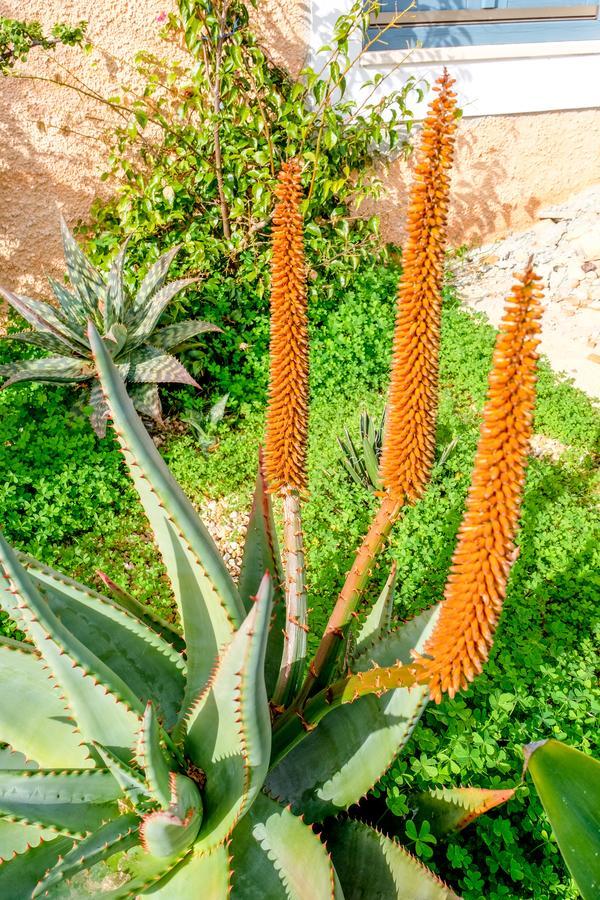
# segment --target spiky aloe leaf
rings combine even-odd
[[[187,655],[187,686],[185,703],[190,702],[205,685],[218,655],[219,649],[227,643],[243,619],[243,608],[237,590],[213,541],[179,486],[175,481],[136,414],[124,385],[94,328],[90,336],[99,373],[125,459],[151,525],[173,587],[183,626]]]
[[[142,344],[152,334],[160,317],[170,302],[177,294],[190,285],[197,282],[198,278],[185,278],[169,283],[153,294],[144,307],[136,307],[135,323],[132,328],[130,339],[132,344]]]
[[[391,619],[397,575],[397,566],[394,562],[385,585],[378,599],[365,619],[358,633],[353,656],[360,656],[374,640],[389,630]]]
[[[52,840],[42,842],[38,845],[0,864],[0,896],[7,898],[30,898],[34,889],[47,870],[55,865],[61,857],[70,851],[74,843],[73,838],[63,837],[57,837]]]
[[[194,841],[199,831],[203,810],[202,800],[196,784],[185,776],[171,772],[170,779],[170,802],[166,808],[144,816],[140,830],[140,837],[143,848],[153,856],[172,859],[182,854]]]
[[[89,396],[89,403],[92,408],[90,416],[90,422],[95,433],[100,439],[105,438],[109,413],[99,382],[94,380],[91,386]]]
[[[120,787],[123,794],[130,799],[136,808],[145,806],[150,801],[150,795],[143,774],[121,760],[107,748],[93,741],[93,746],[97,754]]]
[[[171,802],[172,789],[170,777],[170,770],[167,764],[160,745],[160,729],[151,703],[149,701],[145,711],[140,732],[136,753],[139,762],[146,774],[146,781],[149,794],[164,808],[168,807]]]
[[[411,798],[411,806],[416,807],[416,818],[419,822],[425,819],[429,822],[432,832],[437,836],[461,830],[477,818],[499,805],[508,801],[515,793],[514,789],[486,789],[471,787],[464,788],[440,788],[419,794]]]
[[[165,281],[169,269],[181,246],[176,246],[163,253],[160,257],[149,269],[140,286],[131,304],[130,317],[132,322],[137,314],[142,313],[146,309],[148,302],[156,292],[161,289]]]
[[[271,609],[272,588],[269,576],[265,575],[258,592],[255,604],[228,646],[208,687],[197,700],[187,719],[186,753],[206,775],[205,797],[206,813],[199,835],[199,850],[205,852],[224,840],[231,832],[235,824],[251,804],[262,786],[268,769],[271,737],[271,724],[264,678],[264,663]]]
[[[292,898],[296,900],[330,900],[344,897],[336,887],[336,876],[326,848],[312,830],[299,818],[260,793],[255,802],[233,833],[231,847],[233,860],[231,897],[235,900],[288,900]]]
[[[68,383],[88,380],[92,377],[93,369],[89,363],[62,356],[57,356],[40,359],[26,360],[0,365],[0,376],[4,376],[8,379],[2,384],[2,389],[19,382],[26,381],[58,383]]]
[[[360,822],[349,819],[332,824],[327,830],[327,845],[332,855],[333,862],[344,892],[344,900],[431,900],[458,900],[457,895],[421,863],[397,843],[374,829]]]
[[[129,358],[131,366],[128,378],[135,383],[158,383],[173,382],[193,385],[199,388],[199,385],[175,357],[160,350],[146,345],[140,349],[133,352]]]
[[[135,408],[140,415],[150,418],[157,422],[161,422],[162,418],[162,405],[160,399],[159,390],[157,384],[151,383],[139,383],[129,385],[129,393]]]
[[[551,739],[529,744],[524,748],[525,765],[532,777],[566,864],[584,900],[596,900],[600,894],[600,762],[587,755],[556,740]]]
[[[168,728],[174,725],[183,700],[185,685],[185,662],[177,651],[132,615],[107,598],[27,556],[19,554],[20,560],[54,613],[77,639],[92,646],[96,656],[123,680],[134,692],[144,707],[151,698],[156,702],[159,713]]]
[[[50,277],[48,280],[52,290],[59,303],[61,315],[76,335],[79,342],[86,346],[89,351],[85,337],[85,327],[88,316],[86,311],[77,295],[72,292],[63,284]]]
[[[52,611],[33,581],[22,566],[15,554],[0,533],[0,574],[4,577],[5,587],[0,593],[0,600],[6,612],[18,621],[36,646],[54,681],[61,686],[83,736],[89,741],[95,740],[110,747],[125,759],[129,758],[142,710],[141,703],[124,681],[77,639]]]
[[[65,349],[65,342],[49,332],[26,331],[22,332],[3,335],[4,339],[39,347],[50,352],[57,353],[63,356]]]
[[[108,858],[117,852],[124,852],[139,843],[138,825],[140,820],[136,814],[130,813],[118,817],[108,822],[73,847],[37,884],[31,896],[35,898],[44,895],[63,880]]]
[[[152,346],[164,351],[168,351],[200,334],[208,332],[222,332],[222,329],[211,323],[198,320],[185,320],[187,321],[177,322],[156,330],[148,339]]]
[[[86,346],[85,339],[61,316],[60,312],[48,304],[34,299],[19,295],[0,287],[0,293],[15,310],[30,324],[39,332],[52,334],[56,337],[77,356],[85,354]]]
[[[81,837],[87,832],[98,828],[104,821],[117,815],[117,806],[115,802],[121,793],[120,787],[109,771],[97,769],[69,770],[27,770],[0,771],[0,816],[13,818],[24,822],[53,828],[72,835]]]
[[[29,847],[36,847],[43,841],[53,840],[58,834],[54,829],[45,829],[40,826],[24,824],[24,823],[0,818],[0,864],[10,859],[14,855],[26,852]]]
[[[82,744],[82,735],[76,731],[76,725],[49,676],[49,672],[41,658],[30,645],[23,644],[4,638],[0,638],[0,683],[10,686],[10,690],[0,690],[0,741],[7,743],[42,767],[66,766],[76,768],[81,768],[93,765],[86,748]],[[7,768],[7,763],[4,759],[0,764]]]
[[[273,590],[273,612],[266,653],[265,670],[265,679],[268,696],[272,696],[279,673],[282,658],[286,615],[284,584],[284,577],[274,520],[271,497],[267,490],[261,451],[259,458],[256,484],[245,541],[241,571],[238,587],[241,599],[248,611],[251,607],[252,603],[265,572],[270,573]]]
[[[121,247],[111,265],[106,278],[106,293],[105,298],[104,321],[105,330],[108,331],[114,323],[123,322],[125,313],[126,297],[123,276],[125,255],[130,238],[128,237]]]
[[[185,650],[185,642],[176,627],[158,615],[149,607],[144,605],[112,580],[106,573],[99,570],[96,573],[111,594],[120,605],[158,635],[180,653]]]
[[[104,279],[87,258],[72,235],[63,217],[61,215],[61,231],[66,265],[71,285],[81,300],[83,306],[96,322],[98,320],[101,299],[103,302],[106,289]]]
[[[108,895],[108,900],[118,900],[137,897],[144,892],[162,900],[196,900],[200,896],[208,898],[224,898],[228,896],[230,877],[229,853],[226,846],[222,845],[207,853],[201,853],[193,848],[180,860],[161,860],[155,857],[149,857],[145,867],[147,873],[139,875],[116,891]],[[160,861],[164,870],[158,876],[154,873],[159,870]]]
[[[267,789],[272,795],[290,803],[295,811],[302,811],[308,821],[322,821],[326,816],[335,814],[360,800],[387,769],[409,738],[427,703],[428,691],[426,686],[416,685],[410,688],[398,688],[378,696],[371,694],[334,709],[320,720],[316,728],[305,735],[297,746],[293,749],[270,771],[267,781]],[[423,646],[435,624],[437,611],[432,608],[376,642],[353,663],[354,671],[368,671],[374,662],[379,665],[393,665],[395,661],[410,662],[410,650]]]

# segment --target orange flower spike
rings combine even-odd
[[[429,479],[434,460],[438,389],[438,362],[446,232],[450,186],[449,170],[452,164],[456,123],[456,95],[452,90],[453,80],[445,70],[433,89],[437,92],[423,125],[420,148],[407,216],[407,239],[403,256],[403,274],[400,282],[386,425],[380,470],[381,479],[391,498],[400,502],[416,500],[423,492]]]
[[[515,554],[514,539],[517,531],[532,425],[535,396],[536,367],[542,292],[539,287],[540,278],[534,273],[530,262],[523,276],[519,276],[507,302],[494,353],[486,403],[469,494],[438,622],[423,652],[431,659],[417,657],[419,681],[429,681],[431,698],[439,702],[444,692],[452,697],[478,674],[487,658],[506,592],[507,579]]]
[[[303,221],[300,209],[302,195],[300,166],[295,159],[282,164],[275,193],[277,200],[273,218],[271,277],[271,297],[270,376],[265,455],[266,476],[270,491],[276,491],[284,487],[304,491],[307,485],[306,464],[308,429],[308,337],[306,271],[303,240]]]

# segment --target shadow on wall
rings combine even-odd
[[[308,51],[310,17],[312,0],[261,0],[256,10],[251,10],[250,17],[251,27],[270,58],[275,64],[288,70],[293,77],[297,76],[306,63]]]

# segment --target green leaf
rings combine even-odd
[[[171,777],[171,790],[170,801],[167,808],[145,815],[140,828],[140,837],[143,847],[153,856],[173,859],[190,847],[198,833],[202,817],[203,805],[199,790],[192,780],[180,774],[173,773]]]
[[[11,821],[0,818],[0,864],[11,859],[13,855],[26,852],[29,847],[37,847],[42,841],[50,841],[58,835],[54,829],[48,829],[35,825],[30,825],[17,821]]]
[[[187,278],[177,280],[166,285],[150,298],[146,304],[139,309],[133,322],[130,338],[131,342],[141,343],[148,339],[154,330],[160,317],[173,298],[184,289],[190,285],[196,283],[200,279],[194,278]]]
[[[139,722],[136,709],[141,712],[141,704],[126,683],[76,638],[52,611],[34,583],[22,566],[15,554],[0,533],[0,573],[5,579],[5,588],[0,593],[0,600],[6,612],[14,618],[30,637],[48,668],[50,676],[64,691],[68,707],[72,710],[80,730],[85,739],[107,745],[125,759],[129,757]]]
[[[153,883],[151,889],[146,891],[154,897],[167,900],[199,900],[199,885],[202,891],[201,896],[215,900],[228,897],[230,874],[228,848],[222,845],[207,853],[201,853],[196,850],[190,852],[164,876]],[[137,882],[137,891],[134,883],[123,886],[129,889],[129,893],[117,896],[132,897],[139,895],[143,883],[141,877]]]
[[[73,838],[63,837],[58,837],[51,840],[45,841],[10,860],[3,862],[0,866],[0,896],[17,900],[30,898],[39,880],[44,876],[48,869],[54,866],[60,858],[70,851],[74,843]]]
[[[90,415],[90,422],[95,433],[100,439],[105,438],[109,412],[108,407],[104,398],[101,387],[98,381],[94,380],[91,385],[89,397],[89,403],[92,408]]]
[[[163,286],[169,269],[180,248],[179,246],[175,246],[161,255],[157,261],[151,266],[141,284],[133,301],[131,313],[133,317],[146,308],[153,295]]]
[[[137,412],[141,415],[160,423],[162,420],[162,408],[158,386],[154,383],[138,383],[129,386],[129,395]]]
[[[13,817],[26,823],[50,827],[72,835],[81,837],[87,832],[97,828],[105,821],[118,813],[116,802],[121,793],[120,787],[109,771],[98,769],[68,770],[26,770],[0,771],[0,816]]]
[[[271,728],[270,715],[264,679],[264,663],[271,609],[272,590],[269,575],[264,576],[253,607],[226,650],[207,690],[202,693],[187,718],[186,754],[207,774],[204,794],[206,813],[198,839],[199,850],[205,852],[224,840],[231,832],[235,824],[251,804],[264,782],[270,757]]]
[[[231,847],[233,862],[231,900],[305,900],[330,900],[344,896],[336,887],[336,877],[327,850],[320,840],[302,820],[260,793],[255,802],[233,832]]]
[[[114,323],[120,323],[124,321],[126,301],[125,287],[123,277],[125,255],[130,238],[128,237],[122,245],[109,270],[107,276],[106,296],[104,314],[104,323],[106,332],[110,329]]]
[[[141,766],[146,774],[146,781],[150,795],[164,808],[168,807],[171,801],[170,769],[167,764],[160,745],[160,732],[157,719],[150,701],[145,711],[140,732],[136,754]]]
[[[333,815],[359,801],[379,779],[408,740],[428,701],[428,688],[417,685],[410,688],[397,688],[378,697],[373,693],[334,709],[322,718],[315,729],[311,731],[270,771],[266,787],[271,795],[291,804],[294,811],[301,811],[308,821],[322,821],[326,816]],[[368,671],[373,665],[392,665],[398,660],[407,663],[411,661],[410,651],[414,648],[420,650],[425,644],[437,618],[436,608],[427,611],[373,644],[353,664],[353,671]]]
[[[109,821],[76,845],[39,881],[32,895],[33,898],[41,896],[65,879],[108,858],[117,852],[124,852],[139,843],[139,836],[138,831],[139,819],[137,815],[130,813]]]
[[[87,347],[84,338],[75,331],[73,326],[69,326],[61,317],[59,312],[53,307],[46,303],[13,293],[0,287],[0,293],[15,310],[30,324],[38,331],[52,334],[76,355],[81,356],[86,354]]]
[[[600,894],[600,762],[587,755],[556,740],[551,739],[527,745],[524,749],[525,767],[531,775],[551,825],[564,860],[584,900],[596,900]]]
[[[393,606],[397,575],[397,566],[394,562],[385,585],[378,599],[362,624],[357,637],[355,650],[353,656],[359,656],[376,639],[389,630]]]
[[[211,332],[221,332],[222,330],[217,326],[207,322],[196,320],[185,320],[187,321],[177,322],[159,329],[149,336],[148,341],[155,347],[164,351],[168,351],[186,341],[202,333]]]
[[[75,240],[61,215],[61,229],[65,259],[70,282],[79,297],[83,305],[90,315],[96,316],[100,307],[100,301],[104,299],[106,289],[104,279],[87,258]]]
[[[187,654],[187,683],[185,705],[189,704],[206,684],[218,656],[219,648],[227,644],[243,617],[243,608],[236,589],[217,548],[189,501],[172,476],[135,412],[122,380],[94,329],[90,335],[104,392],[112,412],[115,428],[132,478],[152,527],[172,585],[182,621]]]
[[[164,353],[153,347],[146,346],[131,354],[129,361],[131,366],[128,377],[130,381],[137,383],[158,383],[171,382],[187,384],[199,387],[197,383],[184,367],[174,356]]]
[[[7,334],[2,336],[3,339],[10,340],[39,347],[50,352],[57,353],[61,355],[65,352],[65,342],[50,332],[25,331],[17,333]]]
[[[87,346],[84,335],[85,326],[88,315],[79,298],[74,294],[64,285],[50,277],[48,281],[59,303],[61,314],[66,322],[77,336],[78,340],[83,342],[84,346]]]
[[[274,520],[271,497],[267,491],[261,450],[259,460],[256,484],[245,541],[241,571],[238,587],[239,592],[246,609],[250,609],[253,601],[265,572],[269,572],[273,588],[273,612],[266,653],[265,670],[265,679],[268,696],[272,696],[281,666],[286,620],[285,594],[283,589],[284,577]]]
[[[10,686],[10,690],[0,690],[0,741],[5,742],[42,767],[49,768],[63,766],[77,768],[89,767],[93,765],[71,713],[50,679],[48,671],[40,657],[31,645],[23,644],[4,638],[0,638],[0,683]],[[0,763],[4,769],[7,765],[5,760]],[[17,703],[13,702],[15,697],[19,698]]]
[[[8,376],[2,385],[2,389],[16,383],[24,381],[66,383],[89,380],[93,374],[93,369],[89,363],[62,356],[56,356],[40,359],[26,360],[0,365],[0,376]]]
[[[182,704],[185,687],[185,662],[178,652],[137,618],[111,600],[25,555],[18,554],[19,559],[57,617],[82,644],[88,643],[96,656],[132,689],[144,708],[151,698],[156,704],[160,715],[167,728],[174,725]]]
[[[94,741],[93,746],[97,753],[120,787],[122,792],[132,802],[135,807],[144,806],[150,799],[148,787],[142,773],[124,763],[108,748]]]
[[[487,789],[467,787],[465,788],[438,788],[411,797],[411,805],[416,807],[416,822],[427,821],[436,837],[452,832],[461,830],[477,818],[499,805],[508,801],[515,793],[514,789]]]
[[[344,892],[345,900],[418,900],[458,900],[457,895],[407,851],[394,841],[361,822],[349,820],[336,822],[328,828],[326,833],[327,845]]]

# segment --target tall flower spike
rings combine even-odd
[[[456,121],[456,95],[451,88],[454,82],[445,69],[434,89],[437,95],[432,102],[422,130],[419,160],[416,167],[407,218],[408,234],[403,257],[403,274],[400,282],[387,417],[380,471],[382,482],[392,499],[402,502],[415,500],[422,494],[429,479],[435,453],[435,430],[438,400],[438,361],[445,247],[450,185],[449,170],[452,164]]]
[[[306,272],[303,242],[303,223],[300,207],[302,195],[300,166],[295,159],[283,164],[275,192],[277,199],[273,220],[271,276],[270,382],[265,455],[266,476],[270,492],[286,487],[302,491],[307,488],[306,463],[308,428],[308,342]]]
[[[438,623],[423,651],[430,659],[418,657],[418,676],[420,681],[429,680],[431,696],[437,703],[446,691],[451,698],[481,671],[493,642],[493,636],[505,596],[508,574],[515,555],[514,540],[517,528],[530,440],[535,399],[536,364],[542,292],[530,262],[508,298],[494,353],[486,403],[468,498]]]

